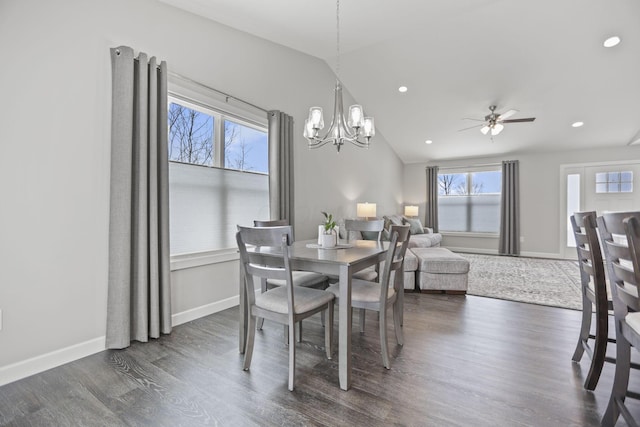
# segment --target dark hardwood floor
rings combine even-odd
[[[317,316],[305,322],[303,342],[298,345],[296,391],[287,391],[287,354],[281,326],[266,322],[263,332],[258,332],[251,371],[241,371],[242,358],[237,349],[237,307],[174,328],[173,334],[147,344],[136,343],[124,351],[106,351],[1,387],[0,392],[0,425],[91,426],[177,426],[181,425],[264,426],[331,425],[340,426],[598,426],[610,393],[614,367],[607,362],[595,393],[583,390],[582,383],[589,363],[586,357],[580,365],[570,362],[580,325],[580,313],[576,311],[470,296],[405,294],[404,347],[392,346],[392,369],[388,371],[382,367],[376,315],[369,312],[366,335],[353,334],[353,388],[347,392],[339,390],[337,360],[324,359],[322,327]]]

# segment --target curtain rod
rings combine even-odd
[[[201,87],[215,92],[224,96],[228,99],[232,99],[259,110],[268,113],[268,110],[265,109],[243,100],[227,93],[206,85],[174,72],[168,72],[171,76]]]
[[[472,168],[477,167],[502,166],[502,163],[488,163],[486,164],[465,165],[456,166],[440,167],[438,168],[439,170],[456,169]]]

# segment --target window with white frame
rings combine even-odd
[[[603,172],[595,174],[595,179],[596,193],[628,193],[633,192],[633,171],[623,171],[621,172]]]
[[[449,172],[438,174],[439,187],[438,202],[438,213],[439,231],[444,232],[499,233],[500,219],[501,179],[501,169],[489,168],[473,169],[467,170],[453,170]]]
[[[169,141],[170,241],[172,255],[206,252],[236,247],[235,234],[237,224],[252,225],[254,219],[269,218],[268,159],[268,139],[266,114],[262,119],[248,113],[244,117],[236,111],[232,114],[227,112],[213,99],[210,104],[185,98],[173,92],[169,99]]]

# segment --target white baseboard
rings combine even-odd
[[[81,358],[100,352],[106,349],[105,336],[97,338],[54,351],[12,364],[0,367],[0,386],[16,381]]]
[[[10,383],[84,357],[106,350],[105,335],[91,340],[54,351],[12,364],[0,367],[0,386]],[[172,315],[172,325],[175,326],[239,305],[239,296],[229,298]]]
[[[226,299],[201,306],[178,313],[172,314],[172,326],[176,326],[226,309],[239,305],[239,296],[235,296]]]
[[[497,250],[493,249],[470,248],[452,247],[447,246],[447,248],[454,252],[461,252],[481,254],[495,255],[499,255]],[[565,259],[558,253],[553,253],[533,252],[525,251],[520,253],[520,256],[525,257],[537,258],[560,259]]]
[[[469,248],[465,248],[457,247],[446,246],[446,248],[454,252],[461,252],[472,253],[481,254],[498,255],[498,251],[494,249]]]

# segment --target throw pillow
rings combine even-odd
[[[416,218],[416,219],[409,218],[405,217],[403,217],[405,223],[410,225],[410,234],[424,234],[424,230],[420,220]]]

